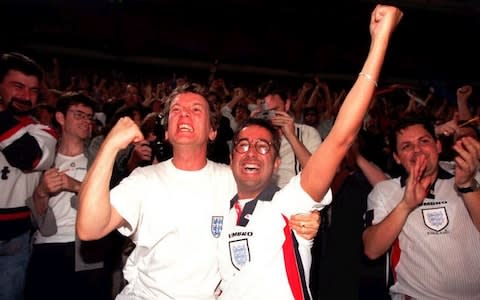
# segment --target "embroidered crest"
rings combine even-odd
[[[248,239],[241,239],[243,240],[238,240],[229,242],[230,254],[231,260],[234,267],[238,270],[239,270],[249,262],[250,262],[250,253],[248,243]]]
[[[429,228],[438,232],[446,228],[449,223],[447,212],[445,207],[438,207],[440,208],[423,209],[422,212],[425,225]]]
[[[223,216],[212,216],[211,228],[211,232],[214,238],[218,238],[220,236],[223,226]]]

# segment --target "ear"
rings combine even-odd
[[[215,130],[211,128],[210,127],[210,131],[208,137],[210,142],[211,141],[213,142],[215,139],[217,135],[217,130]]]
[[[275,174],[278,171],[281,161],[280,157],[278,155],[275,159],[275,160],[273,164],[273,170]]]
[[[60,112],[56,112],[55,114],[55,118],[58,123],[63,127],[65,123],[65,118],[64,114]]]
[[[439,139],[437,139],[436,142],[437,153],[440,154],[442,151],[442,145]]]
[[[396,153],[397,152],[393,152],[393,157],[396,163],[400,165],[401,165],[401,163],[400,159]]]
[[[287,113],[290,109],[291,104],[291,100],[292,99],[288,98],[285,103],[285,110]]]

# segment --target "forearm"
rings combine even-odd
[[[477,191],[463,194],[462,193],[463,200],[472,220],[472,221],[479,232],[480,232],[480,190]]]
[[[109,227],[112,216],[112,208],[110,203],[109,190],[109,185],[115,159],[117,152],[105,145],[102,145],[95,160],[89,170],[81,186],[79,193],[79,203],[76,228],[80,239],[85,240],[89,240],[101,238],[111,231]]]
[[[306,91],[302,90],[299,94],[295,103],[294,108],[295,115],[295,119],[298,120],[301,118],[303,108],[304,108],[305,101],[306,95],[305,96]]]
[[[334,136],[341,143],[351,144],[355,138],[365,115],[368,110],[376,88],[376,83],[378,80],[386,51],[388,42],[388,35],[383,38],[379,38],[372,42],[369,53],[360,73],[367,75],[360,75],[355,82],[345,99],[343,104],[338,112],[337,119],[329,135]]]
[[[371,259],[375,259],[387,252],[400,233],[409,215],[410,211],[402,201],[384,220],[377,224],[366,228],[362,235],[365,255]]]
[[[323,196],[334,177],[337,168],[343,158],[354,141],[367,111],[375,91],[376,85],[372,80],[377,81],[383,61],[388,41],[388,36],[372,44],[368,56],[362,69],[362,73],[369,74],[371,80],[364,76],[359,76],[352,88],[347,95],[340,109],[335,122],[328,136],[311,158],[307,169],[303,169],[302,180],[302,186],[314,199]],[[317,179],[322,177],[322,181]]]
[[[306,166],[307,162],[311,156],[311,154],[307,148],[305,146],[297,137],[294,132],[284,136],[287,138],[287,139],[292,148],[296,158],[300,164],[300,165],[303,169]]]
[[[358,155],[356,160],[357,164],[357,165],[361,170],[371,185],[374,186],[379,182],[383,181],[388,179],[388,178],[383,171],[371,162],[366,159],[362,155]]]
[[[307,107],[316,107],[318,104],[319,98],[320,98],[318,90],[318,87],[315,87],[315,88],[307,102],[306,108]]]
[[[468,120],[472,118],[472,116],[470,110],[469,111],[467,100],[457,100],[457,105],[459,116],[459,120]]]
[[[227,103],[226,102],[226,106],[230,109],[230,112],[241,99],[242,101],[242,98],[237,96],[232,97],[232,100]]]
[[[36,186],[38,187],[34,190],[33,197],[34,208],[36,212],[39,216],[43,216],[46,212],[48,208],[49,195],[44,190],[43,192],[41,186]]]

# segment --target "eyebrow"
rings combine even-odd
[[[428,138],[434,140],[434,138],[430,136],[432,135],[426,134],[421,136],[414,140],[416,141],[426,138]],[[401,145],[411,143],[412,143],[412,140],[407,140],[409,141],[404,141],[397,144]]]
[[[19,85],[21,85],[22,87],[26,87],[28,86],[24,83],[20,81],[14,80],[9,81],[10,84]],[[40,86],[36,85],[32,86],[27,88],[31,89],[40,89]]]

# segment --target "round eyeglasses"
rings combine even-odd
[[[263,139],[258,139],[256,140],[252,143],[246,138],[242,138],[234,143],[234,150],[239,153],[245,153],[249,150],[251,145],[253,144],[254,147],[257,152],[258,153],[264,155],[268,153],[271,147],[272,143],[267,141]]]

